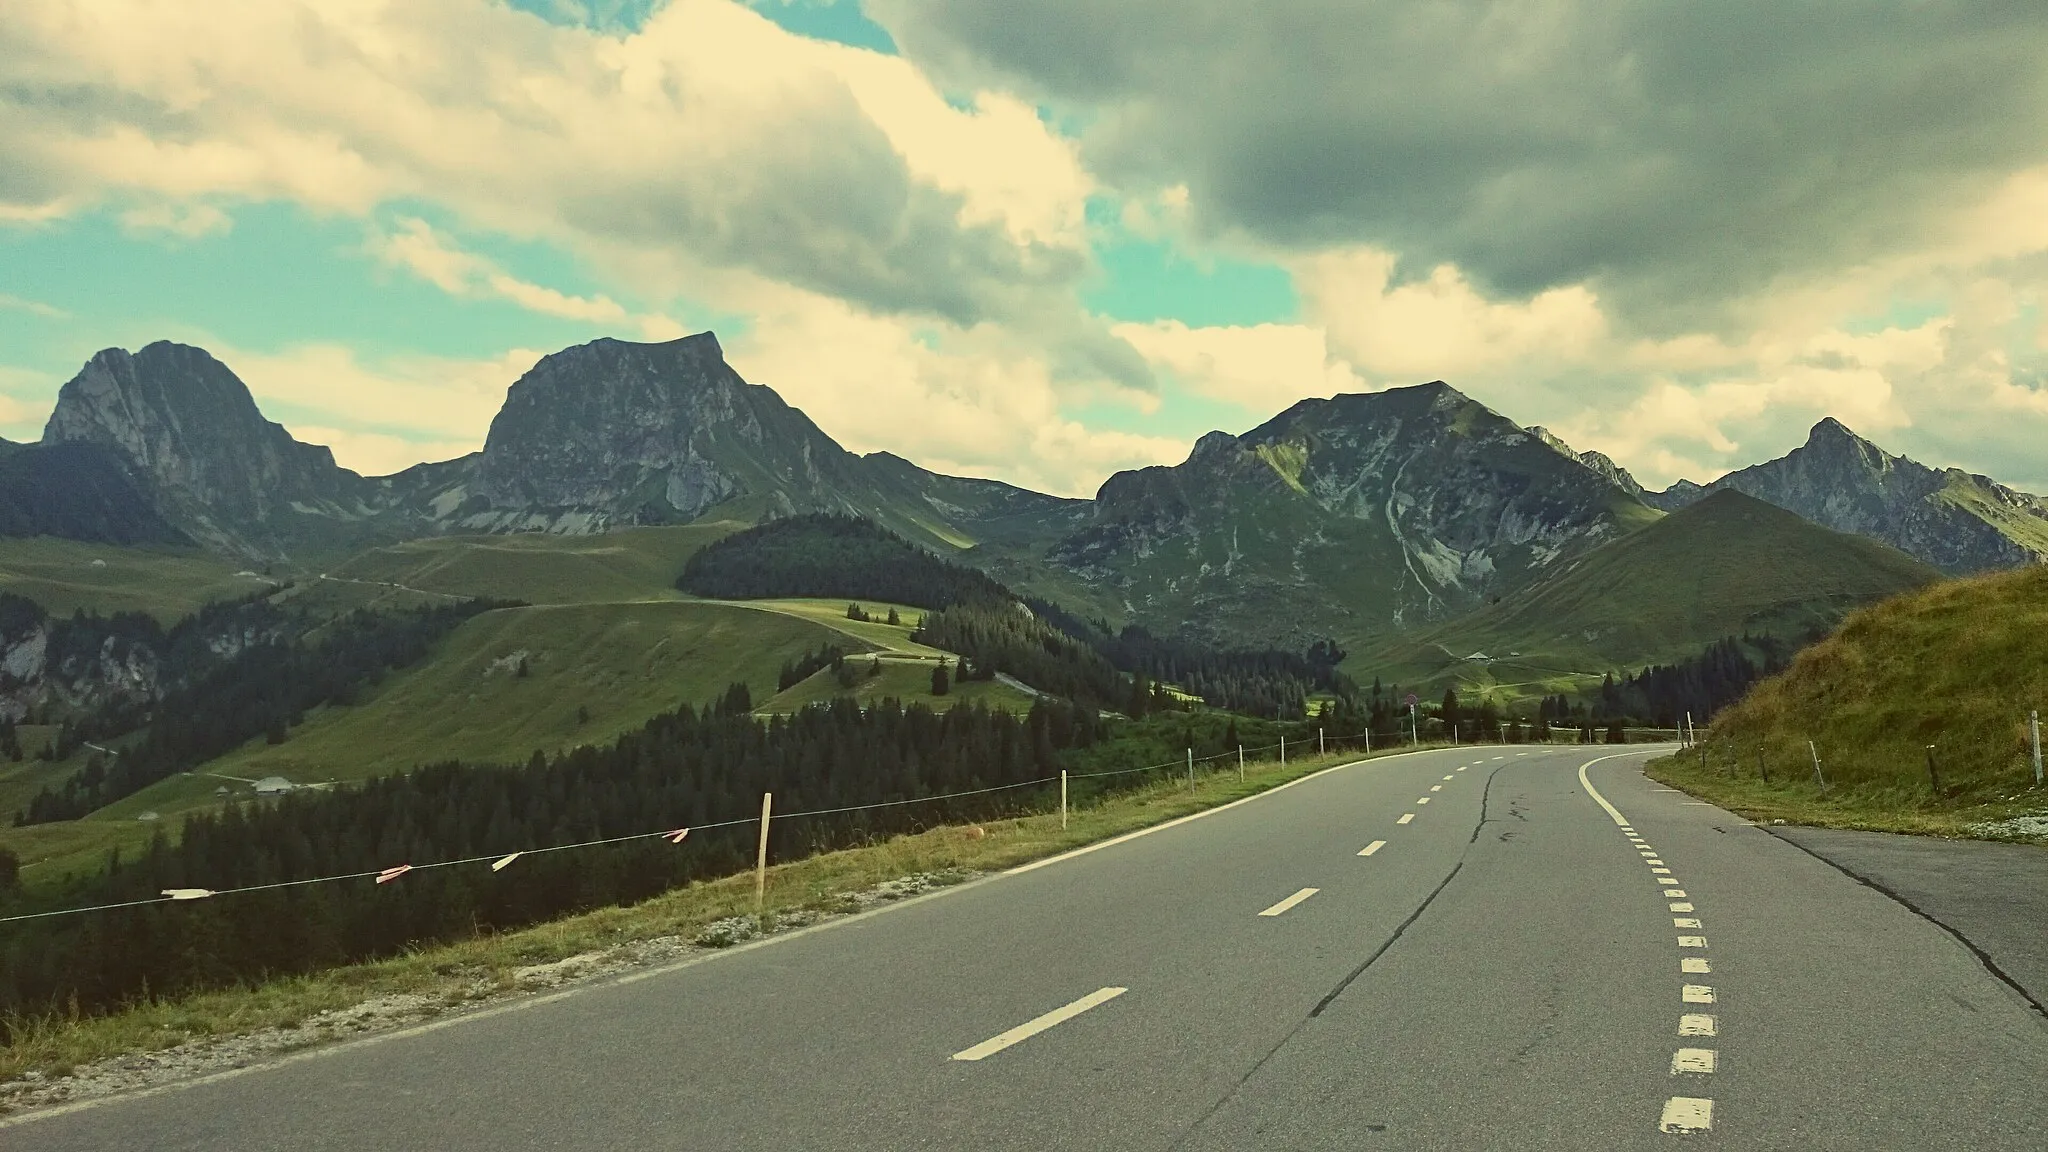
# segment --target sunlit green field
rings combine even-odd
[[[238,576],[239,566],[197,550],[125,547],[44,537],[0,539],[0,590],[32,599],[53,615],[68,616],[78,609],[105,614],[128,611],[147,613],[168,624],[207,603],[262,590],[268,582],[255,576]]]

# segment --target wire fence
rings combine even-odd
[[[666,838],[679,845],[692,833],[767,823],[765,814],[685,827],[654,830],[568,843],[494,852],[419,864],[401,863],[382,868],[276,882],[231,887],[164,889],[160,895],[142,899],[0,916],[3,924],[369,879],[379,884],[390,883],[409,873],[482,864],[501,872],[521,858]],[[1073,781],[1103,780],[1176,770],[1188,773],[1191,784],[1194,768],[1221,761],[1264,763],[1269,752],[1285,763],[1288,750],[1299,749],[1298,756],[1327,755],[1329,751],[1390,752],[1397,748],[1417,749],[1439,742],[1411,740],[1401,735],[1375,749],[1371,732],[1329,737],[1319,731],[1313,739],[1254,746],[1240,746],[1197,758],[1190,748],[1183,758],[1138,767],[1085,773],[1068,772],[982,788],[861,804],[773,814],[776,823],[943,802],[1031,789],[1061,786],[1060,811],[1065,809],[1064,784]],[[1633,729],[1638,732],[1666,732],[1671,730]]]

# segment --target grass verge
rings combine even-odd
[[[1774,771],[1769,782],[1762,780],[1751,765],[1732,772],[1724,756],[1714,760],[1710,751],[1709,765],[1703,768],[1694,752],[1651,760],[1643,769],[1650,778],[1755,821],[1930,836],[2034,842],[2024,837],[1987,831],[1984,825],[2048,810],[2048,792],[2016,782],[2003,794],[1936,795],[1927,781],[1914,786],[1833,785],[1824,795],[1809,773]]]
[[[0,1087],[31,1073],[58,1078],[95,1061],[302,1024],[310,1018],[387,996],[414,997],[447,1011],[520,991],[519,971],[667,937],[695,941],[717,923],[753,914],[753,878],[750,873],[697,883],[630,907],[605,908],[517,931],[488,935],[372,963],[131,1007],[114,1015],[92,1018],[49,1017],[15,1021],[14,1041],[0,1049]],[[1183,778],[1162,781],[1071,811],[1064,830],[1056,812],[966,826],[946,826],[770,867],[766,908],[768,923],[794,912],[832,913],[850,910],[853,895],[907,876],[936,874],[957,879],[1007,868],[1254,795],[1328,767],[1400,753],[1382,752],[1369,757],[1334,755],[1249,764],[1242,783],[1234,770],[1198,776],[1191,789]]]

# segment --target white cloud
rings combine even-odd
[[[993,478],[1058,494],[1090,496],[1105,476],[1118,469],[1175,461],[1186,454],[1181,440],[1091,428],[1062,414],[1065,391],[1045,351],[996,326],[914,325],[861,312],[838,301],[776,285],[757,284],[745,299],[755,324],[725,344],[729,360],[748,380],[772,387],[840,442],[854,451],[889,450],[933,471]]]
[[[963,324],[1009,314],[1048,292],[1063,296],[1085,270],[1081,207],[1092,184],[1068,142],[1041,123],[1030,106],[998,92],[974,92],[967,108],[955,107],[913,66],[898,58],[794,35],[731,0],[674,0],[631,33],[556,26],[488,0],[216,0],[204,11],[137,0],[52,0],[0,10],[0,148],[11,158],[0,178],[0,213],[37,220],[105,196],[146,197],[130,224],[192,232],[220,226],[207,198],[288,199],[318,210],[364,215],[401,199],[428,199],[446,207],[466,226],[559,243],[622,272],[661,267],[671,282],[692,283],[712,271],[749,272],[857,301],[870,309],[943,315]]]
[[[1192,327],[1173,319],[1146,324],[1128,323],[1116,325],[1111,331],[1139,350],[1148,360],[1195,394],[1240,405],[1255,412],[1273,413],[1303,398],[1370,390],[1350,364],[1332,354],[1323,328],[1291,324]]]
[[[419,218],[401,218],[395,231],[373,233],[367,248],[382,263],[412,272],[450,294],[462,297],[498,297],[534,313],[600,324],[632,325],[649,339],[672,339],[686,333],[678,322],[659,314],[633,314],[608,296],[576,296],[511,276],[488,259],[466,251]]]
[[[126,210],[119,215],[123,228],[131,234],[162,233],[188,240],[226,233],[232,229],[232,219],[217,207],[204,203],[161,202]]]
[[[26,312],[44,319],[68,319],[71,315],[63,310],[41,302],[0,292],[0,309],[8,309]]]
[[[1306,312],[1327,327],[1331,344],[1363,371],[1388,379],[1408,380],[1453,377],[1537,358],[1580,359],[1607,335],[1608,323],[1594,294],[1583,285],[1551,289],[1523,302],[1500,302],[1485,298],[1454,265],[1438,265],[1426,279],[1396,284],[1396,255],[1363,247],[1325,252],[1298,260],[1292,271]]]
[[[479,449],[511,383],[541,357],[537,350],[513,349],[495,357],[472,359],[402,356],[366,363],[350,349],[336,344],[305,344],[265,354],[208,340],[205,345],[247,384],[267,416],[286,426],[299,440],[330,445],[339,463],[368,475],[389,474],[423,461],[446,459]]]

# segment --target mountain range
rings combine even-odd
[[[1212,431],[1177,465],[1116,473],[1091,500],[1060,498],[989,480],[938,475],[890,453],[853,454],[768,387],[746,383],[726,362],[713,334],[657,344],[601,339],[546,356],[512,385],[480,452],[378,478],[359,475],[265,417],[234,372],[201,349],[165,342],[97,353],[62,389],[39,445],[0,445],[0,533],[140,543],[190,542],[236,558],[305,566],[340,558],[371,545],[435,535],[517,532],[592,533],[633,525],[760,519],[814,510],[863,515],[922,545],[981,566],[1012,586],[1105,619],[1235,645],[1301,644],[1324,635],[1366,645],[1439,627],[1503,602],[1517,603],[1604,551],[1730,488],[1827,528],[1872,538],[1950,574],[2030,563],[2048,557],[2048,503],[1980,476],[1929,468],[1887,453],[1827,419],[1790,455],[1702,484],[1649,492],[1604,454],[1578,452],[1541,428],[1523,428],[1441,382],[1301,402],[1241,436]],[[1817,554],[1840,551],[1816,535]]]

